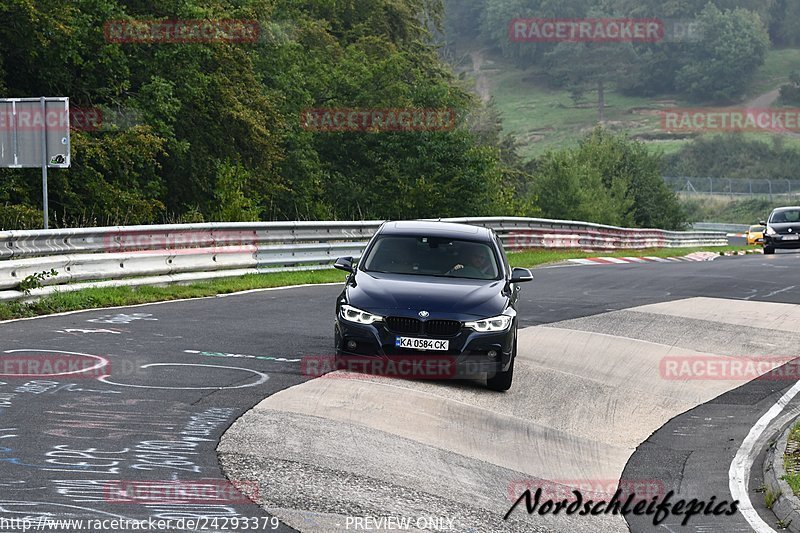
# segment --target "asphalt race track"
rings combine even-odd
[[[800,253],[779,253],[773,256],[752,255],[701,262],[546,267],[534,271],[535,281],[523,288],[519,359],[513,389],[504,395],[485,390],[480,381],[438,382],[400,381],[338,372],[312,380],[301,374],[302,358],[331,354],[333,302],[339,286],[304,287],[116,309],[95,310],[0,324],[0,518],[57,519],[205,519],[206,531],[248,530],[313,531],[358,530],[373,530],[379,516],[426,518],[415,530],[444,531],[753,531],[758,517],[776,527],[759,491],[758,456],[771,434],[800,411],[794,398],[762,433],[744,442],[763,415],[797,382],[793,379],[689,379],[664,373],[666,359],[765,356],[788,360],[800,352]],[[742,486],[755,507],[729,516],[696,516],[684,527],[672,517],[656,528],[649,517],[529,516],[520,505],[506,523],[502,517],[523,488],[543,486],[556,493],[583,486],[613,491],[619,481],[652,497],[674,489],[676,498],[731,500],[731,486]],[[80,362],[84,370],[20,372],[20,363]],[[731,463],[737,456],[756,469],[731,475]],[[255,505],[230,487],[226,477],[259,504]]]

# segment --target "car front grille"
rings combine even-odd
[[[430,335],[447,336],[454,335],[460,331],[461,327],[461,323],[457,321],[447,320],[430,320],[425,323],[425,332]]]
[[[461,322],[450,320],[432,320],[424,322],[418,319],[403,317],[387,317],[386,322],[387,328],[391,331],[396,333],[417,334],[423,333],[436,336],[452,336],[459,332],[461,328]]]
[[[421,321],[417,319],[402,317],[388,317],[386,320],[387,329],[396,333],[421,333]]]

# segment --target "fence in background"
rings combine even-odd
[[[713,195],[737,197],[767,197],[771,199],[775,196],[800,195],[800,180],[778,179],[748,179],[685,177],[663,177],[664,181],[673,191],[689,195]]]
[[[380,225],[381,221],[342,222],[299,222],[221,223],[93,228],[0,232],[0,301],[33,298],[58,290],[69,291],[91,286],[162,284],[277,271],[312,269],[330,266],[337,257],[348,256],[359,257],[368,240]],[[610,250],[668,247],[723,246],[728,242],[724,233],[706,231],[676,232],[647,229],[630,229],[571,221],[507,217],[446,219],[452,221],[489,227],[495,230],[508,250],[543,248]],[[20,283],[31,275],[52,269],[58,273],[41,281],[42,287],[32,289],[28,295],[19,290]]]

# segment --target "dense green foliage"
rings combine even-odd
[[[749,179],[797,179],[797,170],[800,166],[800,151],[784,144],[780,137],[775,137],[772,143],[749,139],[738,134],[729,134],[697,138],[674,154],[663,157],[663,175],[672,176],[684,176],[717,177]]]
[[[105,121],[99,131],[73,131],[73,168],[50,172],[51,217],[56,225],[215,220],[317,219],[514,214],[513,203],[501,186],[513,173],[500,162],[499,148],[460,121],[455,131],[423,132],[318,132],[301,129],[300,111],[310,108],[420,108],[453,109],[461,119],[478,110],[478,105],[439,58],[430,33],[441,21],[442,6],[439,0],[287,0],[118,2],[114,0],[0,0],[0,96],[66,95],[74,108],[102,108]],[[135,19],[239,19],[260,21],[261,35],[256,42],[164,43],[107,43],[103,30],[106,21]],[[38,171],[0,170],[0,227],[29,227],[37,224],[33,213],[41,204]]]
[[[591,221],[614,225],[672,229],[682,229],[685,218],[675,195],[667,187],[661,177],[660,158],[649,153],[643,143],[629,141],[624,136],[612,134],[598,127],[574,149],[548,153],[535,162],[534,178],[535,188],[540,200],[544,217]]]
[[[684,63],[677,72],[675,83],[676,88],[695,99],[728,102],[742,96],[746,88],[746,84],[764,60],[769,46],[769,38],[759,18],[751,11],[739,9],[724,13],[710,3],[700,14],[697,20],[700,37],[698,42],[690,48]]]
[[[540,68],[554,83],[572,89],[585,82],[595,83],[593,90],[603,91],[599,81],[614,81],[619,89],[629,94],[645,96],[655,94],[676,93],[699,102],[732,102],[743,94],[763,60],[771,41],[779,45],[795,44],[800,38],[800,10],[794,0],[686,0],[665,2],[661,0],[580,0],[565,2],[558,0],[447,0],[446,34],[452,47],[478,41],[496,49],[519,66]],[[654,43],[618,43],[614,46],[580,43],[512,42],[509,36],[509,23],[516,18],[548,18],[571,19],[586,17],[656,18],[664,21],[665,39]],[[597,104],[602,117],[602,93]],[[552,73],[554,65],[561,65],[561,72]]]
[[[67,95],[73,108],[103,109],[103,127],[72,132],[73,161],[71,169],[50,171],[51,220],[55,226],[171,222],[442,217],[492,215],[549,216],[625,225],[677,228],[684,222],[677,205],[658,177],[659,157],[648,155],[642,145],[598,129],[577,147],[525,164],[516,155],[513,139],[501,137],[497,110],[479,103],[444,61],[436,44],[444,15],[444,0],[185,0],[122,2],[114,0],[0,0],[0,37],[0,96]],[[238,19],[259,21],[261,33],[256,42],[158,43],[107,42],[103,29],[108,20]],[[383,109],[453,109],[458,120],[452,131],[312,131],[301,126],[302,111],[320,108]],[[609,50],[600,46],[577,50],[548,46],[509,49],[509,53],[529,54],[532,61],[583,64],[573,72],[553,67],[553,80],[580,92],[598,87],[623,72],[609,60]],[[0,170],[0,229],[39,227],[40,185],[39,170]],[[483,17],[483,31],[511,14],[526,15],[537,5],[553,16],[579,16],[596,2],[574,2],[566,15],[561,0],[487,2],[464,0],[454,23],[467,28]],[[633,66],[636,51],[629,47]]]
[[[789,83],[782,85],[780,89],[780,101],[785,105],[793,105],[795,106],[800,105],[800,72],[795,71],[790,73],[789,79]]]

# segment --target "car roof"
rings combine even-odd
[[[788,207],[783,207],[777,208],[773,210],[773,213],[794,210],[800,210],[800,206],[786,206]]]
[[[492,237],[492,230],[484,227],[446,222],[418,220],[414,221],[398,221],[386,222],[381,228],[379,233],[383,235],[420,235],[463,239],[477,241],[490,241]]]

